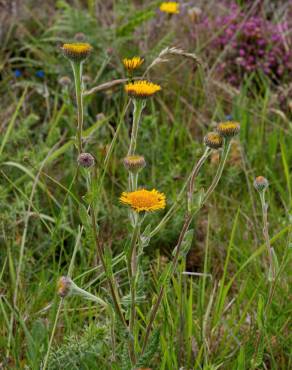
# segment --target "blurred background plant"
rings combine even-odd
[[[76,155],[72,138],[75,132],[74,85],[70,68],[56,48],[64,42],[79,40],[91,43],[95,51],[85,67],[84,88],[89,90],[97,85],[126,76],[122,63],[122,58],[137,55],[146,58],[142,70],[163,87],[162,91],[145,109],[139,137],[139,151],[149,165],[141,175],[141,184],[158,188],[168,196],[168,208],[173,204],[193,160],[203,154],[202,137],[229,114],[242,124],[240,138],[234,142],[227,167],[218,189],[192,224],[192,246],[185,265],[180,263],[180,272],[172,280],[172,288],[166,292],[160,315],[159,355],[149,355],[149,367],[165,369],[203,368],[249,369],[258,327],[257,316],[260,311],[258,293],[267,298],[265,276],[259,255],[265,251],[261,234],[260,213],[255,205],[258,200],[252,188],[253,178],[260,173],[269,179],[270,186],[268,194],[270,239],[279,259],[286,257],[264,332],[264,346],[260,348],[262,367],[287,370],[291,365],[289,338],[289,260],[286,251],[291,243],[291,172],[292,154],[291,143],[291,1],[180,1],[180,13],[171,15],[159,12],[159,1],[48,1],[28,0],[9,2],[1,0],[0,89],[1,98],[0,121],[0,210],[0,262],[0,364],[4,369],[38,368],[46,352],[58,302],[55,296],[55,280],[67,270],[74,245],[78,242],[80,221],[75,215],[79,205],[77,194],[85,193],[85,182],[76,187],[72,186],[72,178],[76,169]],[[94,304],[84,305],[78,296],[65,304],[57,327],[50,367],[59,368],[58,359],[63,358],[76,368],[92,368],[94,360],[101,368],[120,369],[121,356],[109,359],[110,342],[103,328],[108,325],[102,311],[97,311]],[[98,221],[102,240],[113,252],[117,281],[122,288],[124,281],[120,261],[121,250],[127,230],[125,212],[118,204],[118,196],[127,185],[127,177],[120,160],[126,153],[132,117],[129,113],[120,133],[109,165],[101,195],[102,205]],[[84,133],[87,149],[102,163],[118,125],[125,99],[122,85],[116,85],[85,97]],[[165,231],[154,238],[145,251],[145,282],[155,291],[162,268],[169,260],[183,221],[186,205],[184,203]],[[95,294],[107,297],[104,276],[87,235],[76,255],[75,282]],[[12,305],[20,246],[25,243],[24,263],[17,307]],[[195,73],[197,65],[191,58],[170,54],[157,58],[167,47],[176,47],[198,56],[204,65]],[[204,186],[212,176],[219,157],[213,154],[206,169],[198,178],[199,187]],[[13,329],[8,322],[12,311],[17,319]],[[11,347],[7,351],[7,337],[12,334]],[[144,68],[157,61],[149,73]],[[152,214],[153,224],[157,223],[159,215]]]

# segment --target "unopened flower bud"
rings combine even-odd
[[[141,170],[146,166],[146,162],[143,156],[135,155],[131,155],[133,156],[128,156],[123,159],[123,162],[125,167],[129,172],[133,173],[137,173]]]
[[[269,184],[267,179],[266,178],[262,176],[259,176],[255,178],[254,182],[254,186],[256,190],[260,192],[264,191],[268,188]]]
[[[64,298],[69,295],[71,294],[72,288],[72,281],[69,277],[65,276],[63,276],[59,278],[57,285],[57,292],[60,297]]]
[[[59,83],[62,87],[66,87],[70,86],[71,82],[71,81],[70,77],[66,76],[62,76],[58,81]]]
[[[240,125],[238,122],[232,121],[225,121],[227,122],[222,122],[217,125],[217,130],[219,134],[223,137],[227,138],[231,138],[235,136],[239,133],[240,129]]]
[[[93,166],[95,162],[95,160],[93,156],[89,153],[81,153],[78,157],[77,161],[80,166],[85,168],[89,168]]]
[[[223,139],[221,135],[220,135],[216,132],[209,132],[204,138],[204,142],[206,146],[212,149],[218,149],[222,147],[223,143]]]
[[[86,39],[86,37],[84,33],[80,32],[79,32],[75,34],[74,39],[79,42],[84,42]]]

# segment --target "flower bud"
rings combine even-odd
[[[86,39],[86,37],[84,33],[80,32],[79,32],[75,34],[74,39],[79,42],[84,42]]]
[[[227,122],[222,122],[217,125],[217,130],[220,135],[225,138],[231,138],[235,136],[239,133],[240,129],[240,125],[238,122],[232,121],[225,121]]]
[[[63,276],[59,278],[57,285],[57,292],[60,297],[64,298],[72,293],[72,281],[69,277],[65,276]]]
[[[59,83],[62,87],[66,87],[70,86],[71,82],[71,81],[70,77],[66,76],[62,76],[58,81]]]
[[[77,161],[80,166],[85,168],[89,168],[93,166],[95,162],[95,160],[93,156],[89,153],[81,153],[78,157]]]
[[[254,186],[256,190],[260,192],[264,191],[268,188],[269,184],[267,179],[266,178],[262,176],[259,176],[255,178],[254,182]]]
[[[133,156],[128,156],[123,159],[123,162],[125,167],[129,172],[133,173],[137,173],[143,169],[146,165],[146,162],[143,156],[135,155],[131,155]]]
[[[90,44],[86,43],[65,43],[61,48],[62,51],[65,57],[66,57],[73,62],[79,63],[84,61],[90,54],[92,50],[92,48]]]
[[[209,132],[204,138],[204,142],[206,146],[212,149],[218,149],[222,147],[223,143],[223,139],[221,135],[220,135],[216,132]]]

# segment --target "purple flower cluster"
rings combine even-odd
[[[233,3],[228,9],[228,14],[216,17],[213,22],[208,18],[204,19],[205,26],[212,27],[212,31],[218,35],[212,41],[213,50],[218,54],[218,49],[224,52],[222,61],[219,65],[219,69],[231,84],[235,85],[239,85],[243,78],[247,75],[253,72],[260,72],[265,74],[275,82],[282,80],[292,71],[292,54],[286,43],[285,34],[288,30],[288,23],[274,23],[266,18],[262,15],[251,15],[247,18],[247,12],[243,11],[238,5]]]

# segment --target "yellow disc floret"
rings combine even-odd
[[[65,43],[61,48],[62,51],[65,56],[69,59],[74,62],[79,62],[83,61],[88,57],[92,50],[92,46],[90,44],[86,43]]]
[[[130,58],[124,58],[123,60],[123,64],[125,68],[126,68],[129,73],[133,72],[136,68],[137,69],[143,64],[144,60],[143,58],[135,56],[135,57],[128,59]]]
[[[178,14],[179,12],[179,3],[175,2],[162,2],[160,6],[160,11],[170,14]]]
[[[239,133],[240,129],[240,125],[238,122],[232,121],[225,121],[227,122],[222,122],[218,124],[217,129],[218,133],[224,137],[226,138],[230,138],[233,137]]]
[[[160,209],[164,209],[166,205],[165,194],[161,193],[154,189],[150,191],[143,189],[131,192],[123,192],[120,198],[120,201],[125,204],[130,206],[134,211],[139,212],[143,211],[148,212],[155,211]]]
[[[125,85],[125,90],[131,97],[136,98],[140,98],[144,99],[145,98],[150,97],[153,95],[157,92],[161,90],[160,86],[151,82],[144,80],[140,80],[142,81],[136,81]]]
[[[209,132],[204,138],[204,142],[206,146],[210,147],[212,149],[219,149],[223,144],[223,139],[221,135],[218,134],[220,133],[214,132]]]

